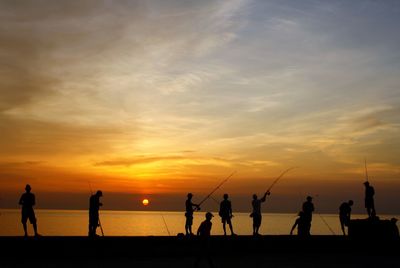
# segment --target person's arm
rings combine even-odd
[[[268,190],[267,193],[266,191],[263,197],[262,196],[261,202],[265,202],[266,200],[266,196],[271,194],[270,193]]]
[[[203,223],[201,223],[197,231],[197,235],[198,237],[201,233],[203,227]]]
[[[19,205],[23,205],[23,194],[20,198],[19,203]]]
[[[35,195],[32,195],[32,206],[35,206],[36,202],[35,201]]]
[[[197,204],[192,203],[190,204],[198,209],[196,210],[200,210],[200,206]]]
[[[290,230],[290,235],[292,235],[294,230],[297,226],[298,225],[298,221],[297,219],[292,227],[291,232]]]

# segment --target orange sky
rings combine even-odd
[[[399,189],[400,117],[400,68],[398,61],[400,44],[397,9],[377,3],[364,3],[362,13],[354,3],[320,2],[285,3],[278,1],[163,1],[98,2],[84,1],[72,3],[66,0],[39,6],[34,0],[18,3],[7,1],[0,3],[0,102],[0,199],[0,206],[10,206],[29,182],[38,193],[87,194],[89,180],[94,188],[115,194],[168,196],[177,200],[190,191],[202,197],[235,169],[239,172],[223,189],[244,199],[253,192],[262,192],[284,169],[298,166],[275,189],[289,208],[299,201],[299,195],[326,193],[330,209],[337,203],[356,195],[362,201],[362,183],[365,178],[364,161],[366,157],[371,180],[380,192],[381,202],[392,211],[400,211],[394,203],[395,189]],[[79,206],[64,202],[57,203],[59,207],[84,207],[87,201],[82,201]],[[41,205],[49,207],[58,198],[52,195]],[[112,200],[114,209],[127,206]],[[329,194],[331,189],[338,191],[337,197]],[[342,186],[352,191],[343,193]],[[168,209],[181,207],[173,205]]]

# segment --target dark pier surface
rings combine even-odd
[[[262,236],[258,237],[246,236],[213,236],[207,241],[194,237],[100,237],[96,238],[78,237],[40,237],[36,238],[10,237],[0,237],[0,248],[1,252],[0,267],[20,267],[32,265],[44,267],[134,267],[193,267],[197,259],[199,267],[209,267],[209,260],[217,267],[247,267],[251,266],[264,267],[400,267],[400,239],[353,239],[341,236],[314,236],[302,239],[295,236]]]

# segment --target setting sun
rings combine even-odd
[[[145,206],[149,205],[149,200],[147,199],[143,199],[142,204]]]

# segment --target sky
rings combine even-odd
[[[297,212],[306,195],[312,195],[319,211],[336,212],[341,202],[354,198],[356,210],[363,211],[363,183],[366,177],[364,163],[367,159],[369,178],[376,191],[377,212],[400,214],[398,195],[400,188],[400,36],[397,31],[400,24],[400,1],[241,0],[219,1],[204,0],[94,1],[17,1],[0,0],[0,207],[18,208],[17,200],[28,182],[37,196],[37,208],[86,208],[90,190],[103,189],[105,209],[129,209],[182,210],[186,194],[191,191],[198,202],[233,171],[238,171],[213,197],[219,201],[224,192],[230,193],[234,208],[245,211],[250,209],[251,194],[261,195],[284,170],[296,166],[273,189],[266,211]],[[207,209],[216,209],[217,203],[209,200],[204,204]],[[140,204],[140,199],[150,198],[150,205],[144,209]]]

